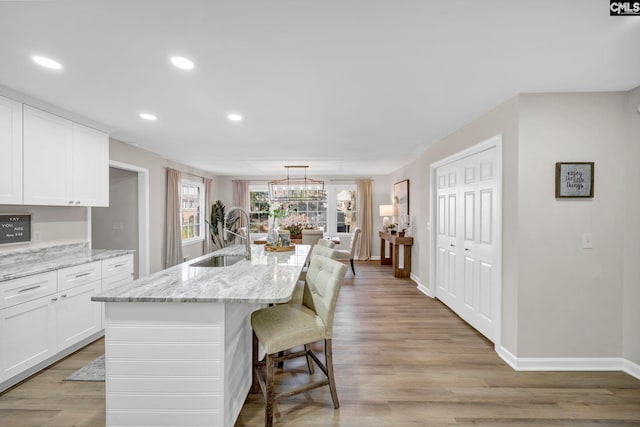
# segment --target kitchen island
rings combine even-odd
[[[252,336],[250,321],[251,312],[268,304],[286,302],[290,299],[303,266],[307,262],[310,246],[298,245],[291,252],[265,252],[264,246],[254,245],[251,249],[251,260],[243,259],[244,245],[227,248],[153,274],[124,286],[93,296],[91,300],[104,302],[106,306],[105,334],[106,426],[140,425],[171,426],[233,426],[251,386],[251,358]]]

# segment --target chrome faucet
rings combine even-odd
[[[231,207],[227,212],[227,216],[225,220],[225,224],[227,223],[230,215],[232,211],[239,210],[243,214],[246,220],[246,236],[243,236],[230,230],[226,229],[224,231],[225,233],[229,233],[238,237],[242,238],[246,240],[246,259],[251,261],[251,249],[250,230],[249,232],[250,224],[250,219],[249,215],[243,208],[239,207]]]

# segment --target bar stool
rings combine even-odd
[[[265,427],[273,426],[273,405],[277,399],[290,396],[328,385],[330,390],[335,410],[340,408],[335,383],[332,359],[332,334],[334,313],[340,288],[346,274],[347,266],[337,261],[318,255],[313,255],[307,275],[302,304],[283,304],[261,309],[252,313],[251,320],[253,331],[253,375],[252,392],[257,392],[259,386],[265,398]],[[313,363],[314,361],[327,377],[322,380],[313,382],[275,394],[275,364],[281,361],[306,356],[310,373],[314,372]],[[325,364],[311,350],[310,344],[323,340],[325,344]],[[264,361],[258,361],[258,346],[260,342],[263,346],[266,354]],[[266,378],[262,377],[261,368],[266,365]],[[294,352],[290,350],[304,345],[304,350]]]

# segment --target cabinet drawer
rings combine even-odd
[[[102,277],[104,278],[125,273],[129,274],[133,273],[133,255],[124,255],[126,256],[121,256],[104,260],[102,262]]]
[[[132,273],[125,272],[121,274],[111,276],[103,278],[102,283],[102,290],[103,292],[110,289],[130,283],[133,281],[133,277]]]
[[[58,290],[61,291],[95,281],[101,279],[101,262],[99,261],[94,262],[58,270]]]
[[[33,300],[57,292],[57,276],[55,270],[47,273],[38,274],[17,279],[7,281],[0,283],[1,296],[0,297],[0,309],[14,306],[18,304]]]

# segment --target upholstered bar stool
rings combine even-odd
[[[346,265],[322,256],[314,255],[307,273],[305,290],[302,304],[283,304],[261,309],[252,313],[251,320],[253,331],[253,378],[252,391],[256,392],[261,389],[265,399],[265,426],[269,427],[273,426],[273,407],[276,400],[328,385],[332,396],[334,408],[339,409],[339,402],[335,382],[332,359],[332,334],[334,314],[339,291],[346,273]],[[310,372],[314,373],[313,362],[326,374],[326,379],[313,382],[275,394],[275,364],[281,361],[306,356]],[[323,340],[325,344],[325,363],[321,362],[312,350],[310,344]],[[260,342],[266,353],[264,361],[258,361],[258,348]],[[290,351],[294,348],[304,346],[304,351]],[[262,368],[266,368],[266,378],[261,374]]]
[[[338,254],[337,250],[333,251],[335,244],[332,242],[325,239],[320,239],[317,244],[312,247],[309,258],[310,260],[313,255],[319,255],[326,256],[332,259],[336,259]],[[304,280],[307,270],[307,266],[305,266],[300,276],[300,280]],[[327,243],[320,243],[325,242]]]

